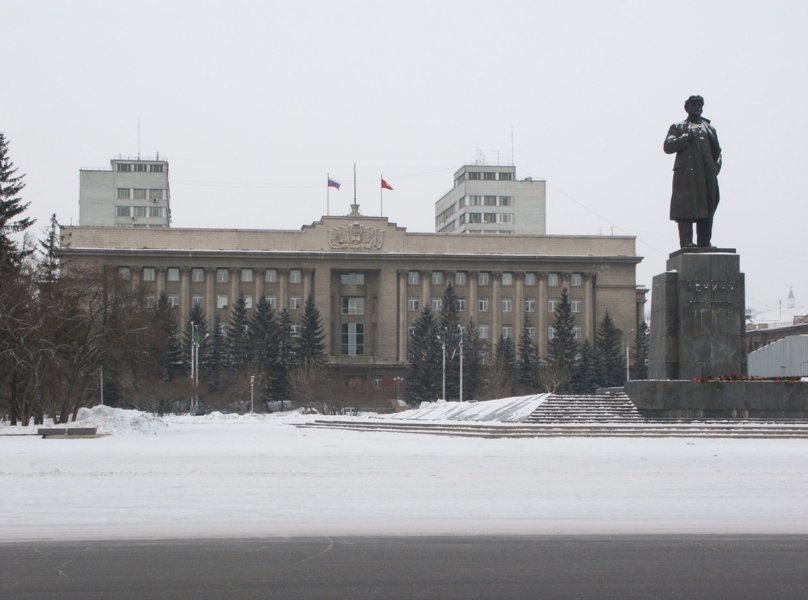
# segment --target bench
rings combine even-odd
[[[97,437],[97,427],[50,427],[48,428],[38,428],[37,434],[42,436],[43,438],[54,437],[68,437],[72,438],[83,437]]]

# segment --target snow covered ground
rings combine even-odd
[[[110,435],[95,439],[42,439],[36,436],[8,435],[36,431],[0,425],[0,541],[37,540],[387,534],[391,535],[651,533],[808,533],[808,440],[581,438],[490,439],[298,428],[294,425],[316,417],[290,413],[279,415],[209,415],[202,417],[159,417],[137,412],[98,407],[82,413],[81,425],[94,424]],[[466,404],[467,409],[508,421],[528,409],[532,398],[494,404]],[[444,419],[460,410],[450,404],[425,406],[409,416]]]

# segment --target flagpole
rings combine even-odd
[[[330,216],[330,173],[327,172],[327,207],[326,216]]]
[[[380,175],[380,216],[384,217],[383,216],[383,191],[384,189],[382,185],[381,186],[381,182],[383,179],[383,175],[384,174]]]

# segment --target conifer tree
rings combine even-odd
[[[649,341],[649,330],[646,322],[643,320],[636,333],[634,351],[633,379],[643,380],[648,378]]]
[[[512,396],[514,392],[516,380],[516,359],[513,341],[510,337],[506,338],[500,334],[495,349],[489,384],[494,395],[502,397]]]
[[[570,387],[571,391],[577,394],[590,394],[594,392],[597,386],[598,373],[593,348],[588,339],[581,346],[580,355],[573,369],[572,379],[570,383]]]
[[[200,344],[199,355],[199,363],[203,363],[207,348],[207,343],[208,325],[204,311],[199,303],[193,303],[184,324],[182,339],[182,351],[183,361],[189,373],[191,369],[191,353],[192,331],[195,339]]]
[[[555,378],[560,385],[560,389],[564,388],[571,376],[577,350],[577,343],[574,336],[574,325],[575,321],[572,312],[567,289],[563,287],[560,299],[556,306],[553,327],[554,334],[548,343],[547,368],[553,373]]]
[[[425,306],[415,323],[413,332],[409,339],[408,356],[408,368],[406,398],[409,403],[416,404],[425,401],[434,401],[441,394],[441,345],[438,339],[439,326],[433,315],[430,306]]]
[[[153,322],[157,336],[154,342],[154,350],[159,356],[158,360],[163,373],[164,380],[169,381],[182,369],[182,354],[180,343],[179,327],[175,315],[176,309],[170,305],[167,295],[163,292],[159,297],[157,303],[153,309]]]
[[[13,234],[22,232],[35,222],[30,218],[20,216],[28,207],[31,203],[22,201],[20,194],[25,185],[23,181],[24,175],[18,173],[9,156],[8,147],[8,142],[4,134],[0,131],[0,273],[10,268],[17,268],[22,260],[31,251],[25,251],[11,238]]]
[[[324,366],[327,357],[324,340],[325,338],[321,316],[314,302],[313,295],[309,295],[304,307],[304,312],[300,320],[300,332],[295,341],[295,352],[297,364]]]
[[[625,365],[620,345],[621,335],[607,311],[600,324],[596,333],[594,349],[598,375],[598,384],[602,387],[618,387],[623,385],[625,381]]]
[[[460,335],[458,313],[458,299],[451,282],[446,285],[442,299],[442,304],[438,319],[438,329],[442,340],[445,335],[446,349],[446,391],[447,399],[459,399],[459,345]],[[441,352],[441,378],[443,369],[442,362],[443,358]]]
[[[42,259],[39,263],[39,277],[41,282],[47,284],[54,283],[57,279],[59,275],[60,262],[58,254],[59,244],[59,224],[54,213],[52,214],[45,239],[40,241],[40,250],[42,254]]]
[[[482,371],[481,358],[482,344],[479,335],[479,330],[473,318],[470,318],[464,334],[463,353],[463,396],[464,400],[470,400],[474,398],[482,379]]]
[[[274,365],[277,359],[275,345],[277,333],[277,325],[275,321],[273,311],[265,297],[262,297],[257,304],[251,318],[250,331],[252,354],[256,370],[260,374],[261,390],[261,396],[265,402],[271,399],[271,383]]]
[[[281,410],[283,410],[283,402],[291,398],[290,373],[295,364],[294,343],[291,330],[293,321],[288,309],[284,308],[279,314],[275,339],[275,353],[277,358],[275,362],[270,383],[270,393],[272,400],[281,400]]]
[[[248,317],[245,298],[241,292],[233,305],[231,310],[227,328],[227,337],[226,342],[228,367],[234,372],[239,372],[244,370],[249,365],[250,359],[250,351]]]
[[[519,341],[519,355],[517,365],[517,382],[524,393],[533,394],[538,392],[539,386],[539,372],[538,347],[535,340],[530,334],[531,323],[527,312],[525,312],[523,320],[523,325]]]
[[[211,390],[222,390],[222,378],[226,368],[226,354],[225,341],[223,337],[223,329],[219,313],[215,312],[212,326],[207,342],[206,350],[204,355],[200,357],[201,367],[201,371],[205,376],[205,380]]]

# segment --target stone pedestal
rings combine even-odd
[[[649,368],[649,379],[688,380],[696,377],[746,374],[746,358],[744,342],[745,312],[744,275],[740,271],[739,258],[734,249],[713,249],[694,248],[678,250],[670,255],[666,272],[653,278]]]

